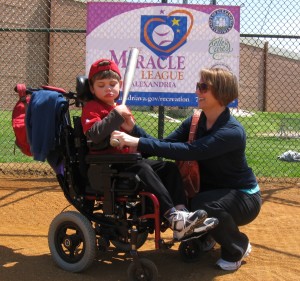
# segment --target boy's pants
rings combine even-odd
[[[184,190],[183,189],[182,181],[180,173],[175,163],[168,161],[163,161],[147,159],[143,159],[136,164],[129,166],[122,164],[114,165],[114,168],[128,172],[136,173],[139,177],[142,183],[142,188],[146,191],[154,194],[157,198],[160,204],[160,211],[161,215],[164,215],[166,211],[177,205],[181,205],[182,204],[186,206],[187,202]]]

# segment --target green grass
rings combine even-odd
[[[296,118],[300,120],[300,113],[295,113],[289,114],[256,112],[253,116],[241,117],[236,117],[243,125],[247,133],[247,145],[246,154],[248,163],[258,177],[300,177],[300,162],[287,162],[278,160],[278,156],[287,151],[292,150],[300,152],[300,138],[283,138],[278,136],[281,123],[284,118]],[[138,124],[145,128],[147,132],[154,136],[157,136],[157,119],[147,116],[145,112],[134,112]],[[165,125],[165,136],[178,127],[177,123],[167,123]],[[182,120],[186,118],[179,118]]]
[[[249,165],[258,177],[300,177],[300,162],[286,162],[278,160],[278,156],[287,151],[292,150],[300,152],[300,140],[295,138],[283,138],[278,136],[279,129],[283,118],[298,118],[300,121],[300,113],[287,114],[277,113],[270,113],[256,112],[253,116],[241,117],[236,117],[243,125],[247,133],[247,147],[246,154]],[[3,132],[0,136],[0,163],[23,162],[33,162],[32,158],[25,156],[16,148],[14,154],[14,134],[11,125],[11,111],[5,111],[1,113],[0,124]],[[158,112],[133,111],[137,124],[144,128],[150,135],[157,136],[158,119],[151,115]],[[178,127],[178,123],[165,122],[164,127],[165,136]],[[81,112],[73,110],[71,115],[79,115]],[[181,117],[180,120],[186,119]]]
[[[268,113],[258,112],[250,117],[236,117],[243,125],[247,133],[247,148],[246,153],[249,166],[251,166],[258,177],[300,177],[300,162],[288,162],[279,160],[278,156],[289,150],[300,152],[300,138],[288,138],[280,137],[280,128],[282,124],[286,122],[284,118],[296,118],[300,121],[300,114],[293,113],[289,114],[285,113]],[[294,125],[298,126],[298,123]],[[298,130],[298,136],[300,133]]]

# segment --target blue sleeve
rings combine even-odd
[[[189,137],[189,133],[192,119],[192,116],[190,116],[182,122],[182,124],[175,130],[171,133],[165,138],[164,139],[165,142],[187,142]]]
[[[245,133],[242,127],[236,125],[223,127],[208,135],[199,138],[190,144],[186,142],[181,142],[179,135],[181,131],[187,130],[182,125],[180,127],[164,140],[150,139],[141,137],[139,141],[138,150],[145,153],[155,156],[163,157],[176,160],[201,160],[210,159],[235,150],[239,148],[244,148],[246,144],[246,140]],[[167,142],[166,140],[171,140]]]

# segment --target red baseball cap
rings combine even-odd
[[[111,70],[117,73],[120,77],[121,79],[121,74],[119,69],[117,65],[114,61],[107,59],[100,59],[96,61],[91,65],[88,78],[90,80],[93,76],[99,72],[107,70]],[[109,64],[105,65],[100,65],[101,61],[102,62],[105,61],[109,62]]]

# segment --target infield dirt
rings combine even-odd
[[[112,246],[107,253],[99,253],[92,266],[84,272],[75,274],[63,270],[56,266],[52,259],[49,251],[47,238],[49,225],[55,216],[65,209],[72,210],[65,198],[56,180],[50,177],[24,177],[0,175],[0,208],[1,214],[0,241],[0,281],[43,281],[47,280],[60,281],[82,281],[103,280],[108,281],[127,280],[126,272],[131,260],[130,255],[117,253]],[[244,260],[240,269],[235,272],[227,272],[217,269],[214,265],[221,253],[218,245],[211,251],[204,254],[202,259],[195,263],[186,263],[182,261],[178,251],[179,244],[168,250],[155,250],[153,236],[149,236],[148,240],[140,250],[140,256],[145,257],[153,261],[158,268],[160,280],[189,280],[193,281],[226,280],[242,281],[253,280],[287,281],[300,280],[300,237],[299,233],[300,217],[300,183],[260,183],[264,202],[258,218],[250,224],[240,228],[249,236],[252,246],[252,253]],[[171,231],[163,233],[163,238],[171,239]]]

